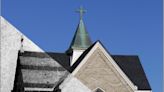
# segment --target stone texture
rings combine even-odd
[[[57,67],[63,67],[61,65],[56,62],[58,61],[56,61],[50,57],[48,58],[44,58],[30,57],[21,57],[23,56],[20,57],[21,61],[22,66],[23,65],[27,65],[40,66],[44,66]],[[46,61],[46,62],[45,63],[45,61]]]
[[[78,79],[85,85],[90,89],[93,91],[94,90],[97,88],[101,88],[106,92],[133,92],[133,91],[128,85],[118,72],[117,72],[115,68],[106,57],[100,49],[96,49],[92,55],[91,55],[87,61],[74,76]]]
[[[15,74],[16,63],[18,55],[18,50],[19,50],[21,46],[21,41],[20,43],[21,37],[22,34],[24,39],[23,46],[24,44],[23,48],[26,52],[26,50],[31,51],[36,51],[43,52],[43,50],[41,49],[34,43],[25,36],[20,32],[18,30],[2,17],[0,17],[0,41],[1,39],[0,48],[1,57],[0,55],[1,66],[0,64],[1,83],[0,87],[1,92],[11,92],[11,91],[13,88],[13,86]]]
[[[81,82],[76,78],[70,75],[69,75],[60,86],[59,88],[61,89],[61,92],[93,92]]]
[[[32,70],[26,70],[28,69],[24,70],[26,69],[22,69],[23,79],[24,83],[39,83],[37,84],[41,83],[45,83],[44,84],[48,83],[56,85],[54,84],[56,83],[60,80],[59,79],[63,77],[63,75],[66,75],[66,71],[61,71],[63,72],[59,71],[61,72],[53,71],[49,71],[43,70],[45,71],[35,70],[30,71]]]

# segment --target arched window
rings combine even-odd
[[[93,92],[106,92],[100,88],[95,88],[97,89]]]

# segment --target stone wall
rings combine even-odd
[[[70,75],[69,75],[60,86],[59,88],[61,89],[61,92],[93,92],[81,82],[76,78]]]
[[[133,91],[128,85],[125,81],[117,71],[114,66],[110,62],[104,54],[100,49],[96,49],[86,62],[75,75],[76,78],[78,79],[85,85],[90,89],[93,91],[97,89],[95,88],[100,88],[104,90],[106,92],[133,92]]]
[[[13,88],[14,79],[15,75],[15,71],[16,65],[18,54],[18,50],[19,50],[21,46],[21,42],[20,42],[22,34],[24,39],[23,44],[23,49],[29,51],[36,51],[43,52],[43,50],[41,49],[35,44],[20,32],[13,26],[2,17],[0,17],[0,41],[1,39],[0,48],[0,62],[1,60],[0,69],[1,78],[0,91],[3,92],[11,92],[11,91]]]

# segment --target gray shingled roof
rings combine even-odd
[[[70,66],[69,60],[70,60],[68,55],[64,53],[52,53],[46,52],[48,53],[36,52],[24,52],[23,54],[19,55],[21,72],[23,77],[22,77],[24,84],[25,87],[30,87],[47,88],[51,88],[55,86],[62,81],[60,80],[63,79],[68,73],[68,71],[71,72],[75,69],[87,54],[92,48],[94,45],[94,44],[88,48],[79,58],[75,64],[71,67]],[[140,90],[151,90],[151,88],[148,81],[142,66],[138,57],[139,56],[125,55],[111,55],[112,57],[123,71],[129,78],[138,88]],[[59,74],[56,73],[57,69]],[[58,74],[58,78],[56,77]]]
[[[67,58],[68,57],[63,54],[59,53],[50,53],[32,52],[25,52],[21,54],[19,54],[19,60],[18,60],[20,64],[19,66],[20,66],[23,82],[24,87],[27,88],[53,88],[67,76],[69,72],[61,65],[57,62],[57,59],[58,61],[62,60],[62,58],[65,62],[69,62]],[[54,58],[55,57],[57,58]],[[65,65],[66,67],[66,64]]]

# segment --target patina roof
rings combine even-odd
[[[86,49],[91,45],[92,45],[91,39],[90,38],[86,30],[84,23],[82,19],[80,19],[80,23],[79,23],[75,34],[71,43],[70,49]]]

